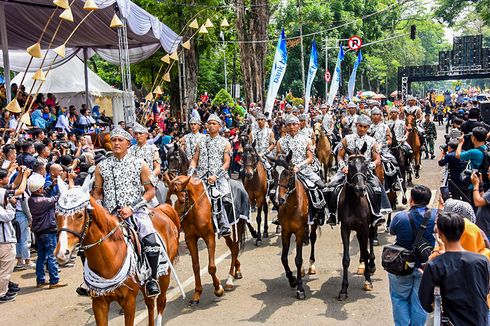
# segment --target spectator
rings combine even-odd
[[[38,155],[37,158],[38,161],[46,165],[47,164],[49,163],[50,151],[49,147],[42,143],[36,145],[36,151]]]
[[[69,123],[69,121],[67,117],[67,109],[68,108],[64,107],[60,110],[55,127],[57,129],[62,132],[70,133],[72,129]]]
[[[0,228],[4,231],[0,233],[0,303],[10,302],[15,300],[17,293],[19,289],[17,285],[9,281],[15,265],[15,245],[17,241],[12,221],[14,220],[14,215],[15,211],[10,202],[7,202],[6,190],[0,187]]]
[[[488,325],[488,317],[489,309],[487,303],[487,295],[489,291],[490,264],[487,258],[481,255],[467,251],[462,246],[460,240],[465,228],[465,222],[461,215],[454,213],[444,213],[438,216],[436,234],[437,240],[441,247],[442,254],[429,262],[425,266],[419,291],[419,295],[423,308],[428,312],[432,312],[434,299],[434,287],[439,285],[441,292],[443,315],[454,325],[473,325],[477,326]]]
[[[490,189],[483,193],[483,190],[481,186],[481,182],[480,177],[473,173],[471,177],[472,184],[474,189],[473,194],[473,205],[477,208],[476,219],[476,224],[487,236],[490,235]],[[490,169],[488,172],[490,178]]]
[[[20,165],[24,165],[28,168],[32,169],[36,160],[33,155],[35,152],[33,144],[31,141],[26,141],[21,145],[22,151],[22,153],[18,155],[17,159],[17,163]]]
[[[59,197],[58,196],[49,198],[44,195],[44,185],[45,181],[44,177],[37,175],[32,175],[29,181],[29,190],[31,193],[28,203],[32,216],[32,230],[36,237],[38,258],[36,264],[36,280],[38,288],[44,288],[48,286],[45,280],[45,273],[44,266],[47,264],[49,275],[49,289],[67,286],[67,283],[61,283],[58,271],[58,265],[54,253],[57,243],[55,211],[55,205]]]
[[[51,165],[49,169],[50,171],[48,175],[46,177],[45,185],[44,185],[46,197],[52,197],[59,196],[60,194],[59,187],[57,183],[57,178],[58,176],[62,176],[63,172],[63,169],[61,165],[55,163]]]
[[[396,326],[424,326],[428,315],[423,309],[418,298],[418,291],[422,274],[419,268],[423,262],[416,261],[414,272],[410,275],[400,276],[388,273],[394,321]],[[416,233],[423,219],[426,212],[430,210],[431,216],[424,234],[423,238],[434,246],[435,240],[432,234],[437,213],[437,209],[431,209],[427,207],[431,199],[431,192],[428,187],[421,185],[417,185],[411,190],[410,207],[408,212],[401,212],[395,215],[390,225],[390,233],[396,236],[396,244],[409,250],[412,249]]]
[[[467,165],[467,162],[459,159],[455,157],[455,151],[458,145],[457,141],[452,140],[448,143],[447,148],[447,152],[441,152],[441,157],[438,162],[439,166],[443,166],[447,165],[449,175],[448,176],[448,188],[452,198],[457,199],[466,200],[465,197],[467,193],[465,184],[461,176]]]

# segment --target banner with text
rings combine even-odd
[[[342,45],[340,45],[339,53],[338,54],[337,61],[332,79],[332,83],[330,88],[329,97],[327,103],[328,105],[332,105],[339,88],[341,77],[341,62],[343,61],[344,57],[344,51]]]
[[[270,117],[272,116],[272,112],[275,100],[285,72],[287,64],[287,54],[286,41],[285,34],[283,29],[280,37],[278,41],[276,50],[271,74],[270,79],[266,102],[264,110],[264,114],[268,112]]]
[[[316,45],[316,43],[313,39],[312,44],[308,73],[307,80],[306,88],[305,101],[304,107],[305,109],[305,113],[308,112],[308,108],[309,104],[311,90],[312,84],[316,74],[318,67],[318,55]]]
[[[355,61],[353,69],[349,80],[348,87],[348,99],[351,100],[352,100],[354,93],[355,89],[356,77],[357,70],[362,60],[362,54],[361,50],[359,50],[357,60]]]

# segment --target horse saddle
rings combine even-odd
[[[298,173],[298,176],[301,182],[302,182],[306,189],[308,194],[310,204],[313,208],[318,209],[323,209],[326,205],[326,198],[325,198],[323,193],[314,182],[307,178]]]

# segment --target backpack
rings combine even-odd
[[[490,167],[490,152],[487,150],[485,150],[480,147],[476,148],[483,153],[484,157],[483,160],[479,168],[478,169],[482,176],[483,181],[486,182],[490,181],[488,178],[488,170]]]
[[[382,267],[388,272],[392,274],[402,276],[411,274],[414,271],[416,262],[425,263],[428,259],[433,249],[432,245],[423,237],[431,216],[431,209],[427,209],[422,222],[417,230],[413,221],[413,213],[410,213],[409,218],[413,234],[416,234],[413,245],[411,250],[405,248],[397,245],[388,245],[383,247],[382,258]]]

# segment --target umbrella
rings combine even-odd
[[[387,98],[382,94],[377,94],[372,98],[377,99],[382,99]]]
[[[391,97],[398,97],[399,93],[398,91],[395,91],[391,93],[390,96]]]
[[[374,97],[376,94],[375,92],[369,91],[362,91],[360,95],[361,97],[370,98]]]

